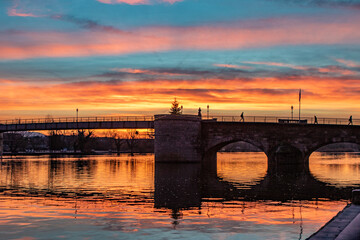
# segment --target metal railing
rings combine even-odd
[[[300,119],[296,118],[287,117],[267,116],[244,116],[244,122],[248,122],[269,123],[279,123],[279,120],[292,120],[295,122]],[[323,124],[344,125],[348,125],[349,123],[349,119],[347,118],[319,118],[318,116],[317,120],[317,124]],[[240,116],[210,116],[209,118],[205,117],[201,118],[204,120],[211,119],[222,122],[241,122],[242,120]],[[308,125],[309,124],[314,124],[315,119],[313,118],[315,117],[302,117],[301,120],[306,120]],[[352,121],[352,125],[360,125],[360,119],[353,119]]]
[[[49,123],[73,123],[80,122],[78,123],[85,122],[106,122],[127,121],[154,121],[154,116],[100,116],[98,117],[71,117],[49,118],[45,118],[25,119],[0,120],[0,124],[28,124]]]
[[[56,123],[97,122],[106,122],[129,121],[154,121],[154,116],[100,116],[96,117],[71,117],[49,118],[22,119],[1,120],[0,124],[27,124],[50,123]],[[244,122],[272,123],[279,123],[279,119],[286,120],[298,120],[298,118],[285,117],[269,116],[244,116]],[[349,125],[349,118],[317,118],[317,123],[320,124]],[[241,122],[241,116],[221,116],[215,115],[208,118],[203,116],[202,120],[210,120],[215,119],[220,122]],[[314,117],[302,117],[301,120],[307,120],[307,124],[314,124]],[[360,119],[353,119],[352,122],[353,125],[360,125]]]

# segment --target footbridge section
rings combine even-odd
[[[67,130],[86,129],[150,129],[154,128],[154,120],[153,116],[124,116],[120,117],[98,117],[66,118],[51,118],[29,119],[24,119],[1,121],[0,124],[0,156],[2,156],[3,150],[3,133],[6,132],[37,131]]]

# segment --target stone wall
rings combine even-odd
[[[202,157],[201,140],[201,120],[198,116],[190,115],[156,115],[154,124],[155,130],[155,142],[154,149],[156,162],[170,162],[174,163],[179,162],[186,163],[201,162]]]

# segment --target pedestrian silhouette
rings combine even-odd
[[[201,119],[202,116],[201,113],[201,108],[199,107],[198,111],[198,115]]]
[[[240,116],[240,122],[244,122],[244,112],[242,112]]]
[[[348,125],[353,125],[352,118],[352,116],[349,117],[349,121]]]
[[[318,124],[317,116],[314,116],[314,124]]]

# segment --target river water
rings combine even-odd
[[[206,170],[196,164],[183,164],[175,165],[159,164],[155,166],[153,155],[139,155],[132,157],[126,155],[118,156],[113,155],[80,157],[76,156],[59,157],[39,156],[23,156],[11,157],[5,156],[0,166],[0,239],[200,239],[306,239],[346,206],[352,189],[360,186],[360,155],[356,153],[327,154],[315,153],[310,157],[310,172],[268,175],[266,157],[263,153],[218,153],[217,169]]]

